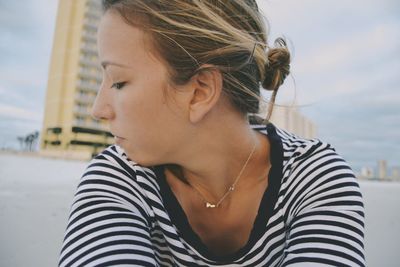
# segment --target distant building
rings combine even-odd
[[[315,124],[309,119],[300,113],[296,107],[292,107],[288,105],[289,106],[274,106],[270,121],[279,127],[287,130],[301,137],[308,138],[315,138],[317,134],[317,128]],[[265,104],[260,106],[260,114],[262,117],[266,117],[268,105]]]
[[[386,160],[379,160],[378,163],[378,178],[381,179],[386,179],[387,177],[387,164]]]
[[[374,177],[374,172],[372,168],[368,167],[362,167],[361,170],[360,178],[363,179],[373,179]]]
[[[400,179],[400,168],[398,167],[394,167],[392,168],[391,179],[394,180],[399,181]]]
[[[40,143],[40,154],[87,159],[115,141],[113,137],[107,130],[108,128],[106,123],[93,119],[90,115],[90,110],[102,79],[97,56],[96,33],[101,14],[101,2],[97,0],[60,0],[59,2],[47,87],[44,118]]]

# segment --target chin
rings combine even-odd
[[[137,164],[144,167],[148,167],[156,165],[160,164],[151,159],[140,157],[139,157],[135,155],[137,153],[134,153],[128,150],[125,150],[125,152],[127,155],[128,159]]]

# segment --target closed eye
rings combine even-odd
[[[127,83],[125,82],[117,82],[119,83],[115,83],[110,87],[113,88],[114,87],[115,88],[119,90],[119,89],[123,89],[121,88]]]

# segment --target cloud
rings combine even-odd
[[[400,3],[396,0],[374,1],[357,0],[349,1],[324,0],[322,3],[320,0],[303,0],[299,1],[279,0],[256,0],[261,10],[265,15],[267,20],[271,23],[271,27],[276,33],[283,32],[290,32],[297,36],[309,36],[314,35],[326,38],[333,34],[335,28],[341,30],[338,32],[357,32],[360,25],[368,27],[378,21],[393,18],[397,20],[400,9]],[[314,32],[319,29],[325,30],[325,35],[319,35]]]
[[[0,78],[1,84],[6,85],[9,87],[19,87],[23,88],[32,87],[38,88],[46,86],[47,78],[47,72],[41,68],[37,69],[32,68],[32,66],[28,65],[24,65],[20,63],[18,68],[12,67],[8,64],[5,66],[0,66]]]
[[[58,0],[44,0],[38,1],[28,0],[26,1],[0,1],[0,50],[0,56],[1,60],[0,69],[0,134],[1,146],[19,148],[16,137],[41,129],[43,116],[45,95],[50,58],[55,25]]]
[[[24,12],[24,18],[26,19],[21,19],[21,17],[15,14],[21,14],[21,11],[26,9],[26,3],[19,1],[0,1],[0,29],[4,32],[15,34],[23,35],[30,24],[32,17],[30,12]],[[4,35],[1,36],[4,38]]]
[[[369,70],[354,70],[349,73],[345,71],[339,71],[322,74],[320,74],[319,78],[323,78],[321,82],[313,83],[306,89],[308,94],[303,96],[303,100],[312,102],[321,101],[327,101],[335,96],[342,96],[359,95],[353,100],[356,100],[354,104],[360,103],[359,101],[371,95],[378,95],[383,99],[388,99],[400,95],[400,91],[394,88],[391,90],[382,90],[390,85],[390,84],[398,80],[398,72],[395,68],[400,69],[400,60],[399,62],[392,64],[385,63],[377,68],[373,68]],[[312,78],[308,78],[308,81],[312,81]],[[370,96],[369,99],[373,99]]]
[[[313,54],[307,54],[297,61],[292,63],[292,74],[296,80],[297,90],[297,102],[305,105],[316,102],[326,100],[332,97],[340,95],[344,96],[356,93],[362,94],[371,88],[375,90],[384,88],[393,84],[398,84],[398,69],[400,69],[400,31],[396,32],[394,25],[384,28],[388,31],[381,31],[383,25],[379,25],[374,28],[361,33],[356,36],[349,39],[345,38],[339,39],[335,43],[330,46],[322,47]],[[294,97],[294,84],[289,80],[289,88],[284,87],[282,91],[290,90],[291,94],[286,93],[290,98],[286,97],[287,100]],[[380,41],[370,42],[368,44],[368,39],[376,40],[379,36]],[[380,92],[382,98],[385,92]],[[396,90],[399,95],[400,91]]]
[[[26,38],[30,39],[33,37],[39,38],[43,36],[47,36],[47,32],[55,27],[56,10],[58,1],[50,0],[43,0],[39,1],[29,0],[27,1],[0,1],[0,28],[2,32],[6,32],[12,36],[14,41],[14,37],[17,36],[22,39]],[[3,33],[1,38],[4,38]]]
[[[4,75],[0,74],[0,99],[4,102],[7,101],[7,105],[14,105],[23,108],[28,109],[43,110],[45,98],[46,82],[44,79],[40,79],[40,76],[29,77],[29,75],[18,78],[18,74],[16,73],[10,72],[10,75]],[[2,69],[0,66],[0,73]]]
[[[42,119],[42,114],[38,112],[33,110],[29,110],[11,105],[0,103],[0,117],[6,118],[10,118],[20,120],[25,120],[33,122],[40,122]]]
[[[295,100],[298,105],[305,106],[339,95],[346,95],[356,92],[361,93],[372,85],[382,87],[382,81],[399,80],[393,76],[399,74],[393,70],[400,67],[399,57],[400,47],[400,24],[398,19],[393,19],[394,10],[400,6],[396,1],[367,2],[363,1],[355,1],[338,4],[337,1],[329,0],[323,2],[315,0],[292,1],[278,0],[271,0],[269,1],[258,1],[260,7],[264,12],[274,32],[288,37],[292,56],[291,75],[287,78],[278,95],[281,103],[291,103]]]
[[[0,100],[5,103],[0,103],[0,116],[10,118],[28,120],[32,117],[32,121],[37,122],[44,108],[45,93],[47,82],[47,78],[55,20],[57,1],[47,0],[41,1],[0,1],[0,29],[2,33],[0,36],[0,56],[1,60],[0,69]],[[32,113],[34,116],[27,116]]]
[[[369,166],[373,167],[378,159],[386,159],[390,165],[398,164],[400,157],[400,121],[400,95],[396,87],[387,87],[381,90],[372,87],[362,93],[354,92],[349,94],[344,97],[339,95],[332,97],[329,100],[317,102],[312,108],[301,108],[302,112],[313,119],[318,124],[318,135],[321,139],[329,142],[335,146],[340,154],[346,159],[348,159],[352,166],[357,170],[364,166]]]
[[[333,42],[326,43],[320,46],[319,49],[312,53],[303,55],[297,62],[296,71],[300,74],[313,72],[314,73],[328,73],[339,69],[344,70],[354,69],[355,66],[362,64],[368,65],[377,61],[384,56],[391,56],[400,52],[400,34],[399,25],[383,23],[374,26],[373,28],[365,29],[356,34],[341,37]]]

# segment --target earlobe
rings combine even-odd
[[[189,118],[192,123],[196,123],[200,121],[215,107],[217,103],[220,98],[222,90],[223,80],[221,72],[217,68],[210,66],[203,66],[193,78],[192,80],[193,92],[191,102],[190,100]]]

